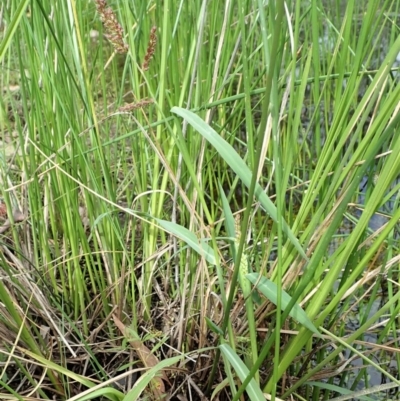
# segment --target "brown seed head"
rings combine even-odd
[[[111,43],[116,51],[119,53],[127,53],[128,49],[128,45],[124,42],[123,37],[124,35],[122,26],[119,23],[113,10],[109,6],[108,8],[105,0],[95,0],[97,10],[100,15],[101,20],[105,29],[107,38]]]
[[[147,71],[149,67],[149,64],[154,54],[157,41],[157,34],[156,36],[157,27],[153,26],[151,30],[150,35],[149,41],[146,53],[142,67],[143,71]]]

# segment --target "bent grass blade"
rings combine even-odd
[[[190,111],[179,107],[173,107],[171,111],[184,119],[197,131],[206,139],[211,143],[221,156],[238,176],[248,188],[250,185],[252,176],[252,172],[232,146],[222,138],[219,134],[197,115]],[[257,199],[265,209],[271,218],[276,222],[278,220],[276,207],[263,190],[263,188],[256,182],[255,195]],[[287,223],[283,219],[282,223],[283,229],[291,242],[302,256],[306,259],[308,259],[302,247],[294,233],[291,230]]]

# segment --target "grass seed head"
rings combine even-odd
[[[147,71],[149,67],[149,64],[154,54],[157,41],[157,37],[156,33],[157,27],[153,26],[151,30],[150,35],[149,41],[146,53],[142,67],[143,71]]]
[[[128,45],[124,42],[123,38],[124,34],[123,29],[117,19],[115,14],[109,6],[108,8],[105,0],[95,0],[97,10],[100,15],[101,20],[105,28],[107,38],[113,46],[117,53],[127,53],[128,49]]]

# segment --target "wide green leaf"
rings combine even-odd
[[[246,275],[246,276],[257,288],[263,295],[273,303],[277,305],[278,292],[278,288],[276,284],[262,276],[257,273],[251,273]],[[321,335],[308,317],[305,311],[296,303],[288,314],[301,324],[318,336],[321,337]],[[281,304],[282,312],[287,307],[291,300],[291,298],[289,294],[282,290],[281,291]]]

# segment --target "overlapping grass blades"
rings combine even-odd
[[[102,397],[118,401],[140,398],[162,368],[169,377],[167,391],[189,397],[195,385],[199,394],[237,401],[245,390],[251,399],[262,399],[266,394],[274,399],[331,399],[335,392],[347,393],[361,387],[378,391],[368,369],[380,370],[376,361],[400,364],[396,354],[399,310],[398,271],[399,182],[400,163],[398,58],[400,43],[398,36],[400,1],[392,0],[347,1],[201,1],[108,1],[114,26],[121,26],[124,54],[114,52],[115,37],[110,37],[99,16],[100,2],[33,0],[0,4],[0,80],[1,84],[0,125],[2,145],[0,223],[1,236],[0,281],[0,398],[80,400]],[[113,316],[128,324],[160,363],[146,369],[127,340],[121,337]],[[156,38],[149,68],[142,68],[152,31]],[[342,352],[352,361],[361,356],[366,366],[339,366]],[[382,218],[378,231],[371,227],[372,219]],[[24,218],[15,222],[12,217],[18,210]],[[392,386],[398,384],[394,376],[386,375]],[[266,297],[255,297],[259,289]]]

